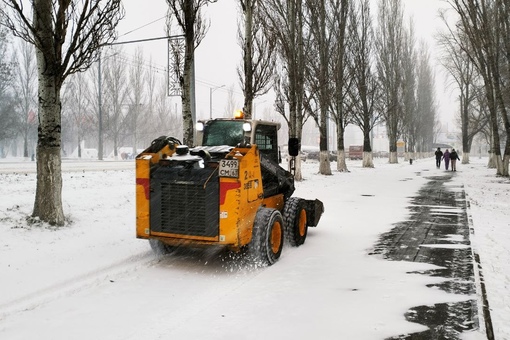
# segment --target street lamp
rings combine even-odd
[[[210,119],[212,119],[212,93],[216,90],[220,88],[222,88],[226,86],[224,85],[220,85],[222,86],[212,87],[210,89]]]

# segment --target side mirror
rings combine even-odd
[[[293,157],[294,157],[298,156],[300,147],[300,142],[298,138],[296,138],[292,137],[294,138],[289,138],[288,147],[289,155]]]

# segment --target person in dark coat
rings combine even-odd
[[[449,167],[450,157],[449,159],[450,154],[448,149],[446,149],[443,155],[444,165],[445,163],[445,168],[447,171]]]
[[[439,170],[440,167],[441,159],[443,155],[443,153],[439,147],[438,147],[436,151],[435,152],[436,162],[436,166]]]
[[[451,160],[451,165],[452,171],[456,171],[456,161],[460,159],[456,151],[452,147],[452,152],[450,152],[449,156],[450,162]]]

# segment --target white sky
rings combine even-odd
[[[238,84],[236,69],[240,62],[241,52],[237,42],[237,0],[221,0],[216,3],[209,5],[205,12],[210,21],[210,28],[205,38],[196,52],[196,105],[198,118],[205,118],[209,116],[209,99],[211,87],[224,86],[213,91],[213,111],[215,116],[221,115],[226,106],[228,88],[234,86],[238,106],[242,107],[243,97]],[[120,41],[131,40],[163,36],[165,20],[163,19],[126,35],[124,34],[152,22],[165,16],[167,6],[164,0],[152,0],[149,7],[146,2],[134,0],[124,0],[126,15],[119,27]],[[448,6],[443,0],[403,0],[407,15],[413,15],[417,38],[423,39],[428,42],[433,56],[435,50],[433,37],[441,23],[437,16],[437,8]],[[451,89],[445,88],[444,73],[441,67],[437,67],[437,98],[441,120],[450,124],[454,121],[453,113],[456,109],[456,100],[451,94]],[[165,40],[142,44],[147,60],[151,54],[154,61],[163,67],[167,64],[167,48]],[[272,96],[269,95],[255,100],[256,111],[261,112],[267,108],[272,109]],[[126,45],[126,51],[133,51],[135,45]],[[439,64],[433,59],[433,65]],[[377,11],[373,9],[374,17]]]

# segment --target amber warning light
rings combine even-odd
[[[241,110],[236,110],[234,113],[234,118],[237,119],[243,119],[244,117],[244,112]]]

